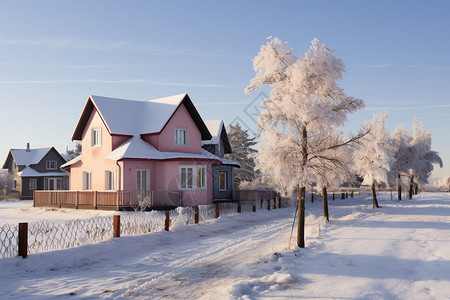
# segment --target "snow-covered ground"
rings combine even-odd
[[[390,193],[379,194],[380,209],[373,210],[370,197],[330,201],[331,222],[327,224],[321,216],[321,202],[307,203],[306,249],[294,248],[295,229],[290,250],[288,247],[294,208],[239,214],[195,225],[174,224],[170,232],[155,232],[145,235],[112,239],[106,242],[64,250],[30,255],[26,259],[18,258],[0,259],[0,297],[16,299],[66,299],[70,294],[74,298],[205,299],[450,299],[450,193],[422,193],[411,200],[391,201]],[[27,209],[27,217],[32,218],[33,214],[42,214],[42,210],[25,206],[9,210]],[[2,218],[7,209],[0,209]]]

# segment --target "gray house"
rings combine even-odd
[[[32,199],[34,190],[66,190],[69,188],[68,179],[69,177],[67,173],[61,171],[60,166],[66,162],[66,161],[54,147],[31,149],[28,143],[26,149],[11,149],[3,165],[3,169],[7,169],[13,176],[14,181],[13,190],[18,191],[21,199]]]
[[[222,164],[213,166],[213,197],[214,201],[227,200],[233,199],[234,185],[234,168],[236,167],[240,168],[240,165],[236,162],[232,160],[224,158],[224,154],[232,153],[232,149],[228,137],[224,124],[222,120],[206,120],[205,123],[212,136],[211,140],[202,141],[202,148],[221,158]]]

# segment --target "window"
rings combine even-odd
[[[82,188],[84,190],[91,190],[91,172],[82,172],[82,177],[83,175],[82,181],[83,179]]]
[[[186,145],[188,144],[187,137],[188,139],[187,133],[187,129],[177,129],[176,127],[174,135],[175,137],[175,145]]]
[[[29,190],[36,190],[37,186],[37,179],[29,179]]]
[[[180,187],[183,189],[206,189],[206,166],[184,166],[180,168]]]
[[[114,170],[107,170],[105,173],[105,190],[115,190],[116,188],[116,171]]]
[[[15,161],[13,159],[12,165],[12,169],[16,169],[17,167],[17,165]]]
[[[140,191],[146,191],[150,190],[150,170],[137,170],[137,190]]]
[[[47,160],[46,163],[46,169],[49,170],[56,170],[57,168],[57,161],[53,160]]]
[[[227,189],[227,172],[225,171],[220,171],[219,174],[219,191],[226,191]]]
[[[13,189],[16,190],[17,186],[17,182],[15,179],[13,182]]]
[[[101,139],[102,135],[101,128],[97,128],[99,129],[92,129],[91,133],[91,137],[92,141],[91,142],[91,146],[101,146]]]

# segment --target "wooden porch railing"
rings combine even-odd
[[[155,207],[182,206],[182,191],[46,191],[39,190],[34,192],[34,207],[49,206],[54,207],[104,209],[119,209],[125,207],[143,207],[148,208]]]

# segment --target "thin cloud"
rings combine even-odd
[[[46,39],[41,39],[28,40],[16,39],[0,39],[0,45],[13,46],[43,47],[50,48],[96,50],[110,50],[127,51],[158,54],[163,55],[174,55],[197,56],[219,56],[218,51],[199,51],[195,49],[175,47],[161,44],[147,45],[138,44],[131,41],[115,41],[93,40],[83,40],[72,38],[50,39]]]
[[[389,106],[370,106],[366,107],[367,110],[384,111],[386,110],[393,111],[416,110],[429,109],[449,108],[450,108],[450,104],[438,104],[434,105],[430,105],[416,106],[411,106],[407,105],[399,107]]]
[[[163,82],[153,81],[146,79],[122,79],[116,80],[94,79],[62,79],[60,80],[0,80],[0,84],[58,84],[77,83],[81,84],[88,83],[113,84],[129,84],[138,83],[148,85],[171,86],[194,87],[205,87],[224,88],[231,87],[223,84],[213,84],[195,83],[191,83]]]

